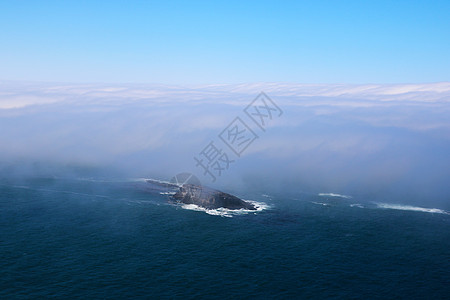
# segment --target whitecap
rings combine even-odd
[[[76,178],[73,180],[81,181],[97,183],[118,183],[123,182],[123,180],[105,179],[96,178],[86,177],[79,177],[81,178]],[[56,178],[59,179],[65,179],[63,178]]]
[[[324,206],[329,206],[331,205],[327,203],[317,202],[311,202],[311,203]]]
[[[270,207],[266,203],[249,200],[244,200],[254,205],[256,209],[257,210],[247,210],[245,209],[233,210],[225,208],[209,209],[204,208],[194,204],[183,204],[182,203],[181,208],[189,210],[198,211],[204,212],[210,215],[212,215],[224,217],[232,217],[238,215],[243,215],[251,213],[257,214],[256,213],[267,209]]]
[[[438,208],[429,208],[419,207],[407,205],[394,204],[384,203],[374,203],[376,204],[378,208],[389,209],[402,210],[413,211],[422,212],[435,213],[446,214],[450,214],[450,213]]]
[[[165,195],[174,195],[177,193],[175,192],[161,192],[158,194]]]
[[[355,204],[350,204],[350,207],[364,208],[364,206],[363,205],[358,203],[353,203]]]
[[[148,182],[148,181],[161,184],[168,185],[176,185],[181,186],[181,184],[177,184],[173,182],[162,180],[150,178],[131,178],[127,180],[129,181],[140,182]]]
[[[338,194],[336,193],[319,193],[318,196],[325,197],[336,197],[349,199],[352,198],[351,196]]]
[[[137,182],[146,182],[148,180],[153,180],[155,179],[145,178],[130,178],[126,181]],[[157,181],[156,179],[155,181]]]

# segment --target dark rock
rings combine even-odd
[[[187,204],[194,204],[207,209],[216,209],[221,207],[233,210],[243,209],[250,210],[256,210],[255,206],[252,204],[232,195],[216,190],[203,186],[194,185],[190,184],[184,184],[173,196],[173,198],[180,202]]]

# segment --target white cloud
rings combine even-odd
[[[450,176],[450,119],[450,83],[442,83],[415,85],[338,85],[258,84],[194,86],[188,87],[148,85],[76,85],[0,82],[0,163],[14,160],[51,161],[58,163],[81,163],[116,166],[141,175],[150,172],[198,171],[192,159],[212,140],[220,142],[217,136],[234,117],[239,115],[252,124],[241,111],[263,90],[285,111],[281,118],[274,120],[265,133],[257,130],[259,137],[222,179],[233,181],[249,174],[256,178],[264,176],[277,180],[293,180],[328,190],[351,189],[354,185],[369,191],[412,185],[414,192],[431,193],[437,197],[449,196],[450,190],[443,182]]]

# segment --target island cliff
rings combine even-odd
[[[200,206],[204,208],[209,209],[225,208],[233,210],[243,209],[250,210],[256,210],[255,206],[251,203],[242,200],[235,196],[216,190],[203,186],[194,185],[190,184],[186,184],[179,188],[179,190],[172,197],[179,202],[186,204],[194,204]]]

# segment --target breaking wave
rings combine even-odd
[[[311,203],[324,206],[329,206],[331,205],[327,203],[317,202],[312,201]]]
[[[175,192],[161,192],[158,194],[165,195],[174,195],[177,193]]]
[[[151,178],[131,178],[127,181],[142,182],[151,182],[163,184],[172,185],[176,185],[181,186],[181,185],[176,183],[164,180],[155,179]]]
[[[378,208],[389,209],[402,210],[411,211],[422,212],[433,213],[446,214],[450,214],[450,213],[438,208],[429,208],[419,207],[407,205],[394,204],[382,203],[374,203],[376,204]]]
[[[256,210],[248,210],[244,209],[234,210],[223,208],[211,209],[207,209],[194,204],[181,204],[181,208],[189,210],[198,211],[204,212],[210,215],[225,217],[229,217],[230,218],[234,216],[250,214],[251,213],[255,214],[264,210],[267,210],[270,206],[263,202],[252,201],[250,200],[244,200],[247,202],[251,203],[255,206]]]
[[[319,193],[318,196],[325,197],[336,197],[349,199],[352,198],[351,196],[338,194],[334,193]]]

